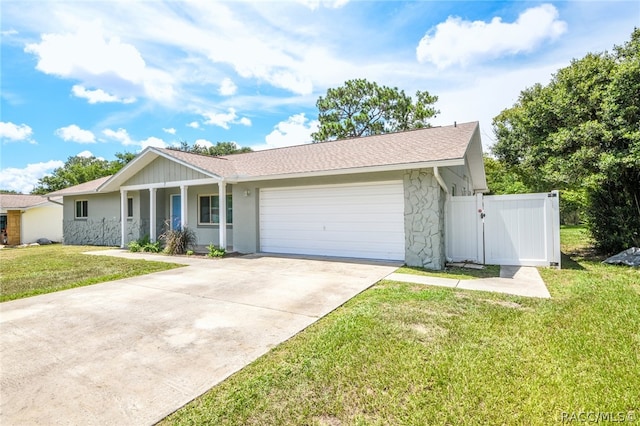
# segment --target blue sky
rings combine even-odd
[[[382,85],[399,87],[412,96],[418,90],[427,90],[440,98],[436,105],[441,112],[432,122],[433,126],[479,120],[485,149],[492,145],[491,119],[502,110],[512,106],[521,90],[538,82],[546,84],[554,72],[587,53],[607,50],[630,39],[634,26],[640,26],[640,1],[475,2],[314,0],[265,2],[155,1],[1,1],[0,15],[1,45],[0,188],[29,192],[40,178],[76,155],[92,155],[112,161],[116,152],[138,152],[146,146],[170,146],[183,141],[205,145],[221,141],[233,141],[242,146],[264,149],[308,142],[317,125],[316,99],[330,88],[342,85],[347,79],[366,78]]]

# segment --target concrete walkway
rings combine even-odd
[[[302,330],[395,270],[400,265],[263,256],[249,256],[212,259],[135,254],[119,250],[94,252],[93,254],[184,263],[190,266],[161,272],[1,303],[0,312],[0,425],[146,425],[153,424]]]
[[[500,277],[464,280],[416,275],[400,273],[392,273],[385,278],[389,280],[419,284],[473,290],[495,292],[521,296],[541,298],[551,298],[550,294],[536,267],[502,266],[500,270]]]

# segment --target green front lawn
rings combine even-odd
[[[312,425],[367,424],[452,424],[459,425],[500,424],[555,425],[581,412],[622,413],[629,419],[640,417],[640,270],[624,267],[604,265],[593,259],[575,256],[564,270],[546,269],[540,270],[554,299],[544,300],[382,281],[164,420],[162,424],[219,425],[308,424]],[[588,253],[582,228],[562,229],[562,240],[572,241],[562,249],[576,253]]]
[[[44,246],[37,246],[21,248],[5,248],[0,250],[0,302],[82,286],[161,271],[171,269],[182,265],[140,260],[131,260],[112,257],[87,255],[81,253],[93,250],[99,250],[99,248],[83,246],[66,246],[56,244]]]

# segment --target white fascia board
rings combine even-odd
[[[106,192],[104,193],[119,191],[119,186],[118,181],[125,180],[131,177],[145,166],[152,162],[156,158],[159,153],[154,150],[153,147],[148,147],[110,178],[96,189],[95,192]],[[148,158],[150,152],[156,155],[150,158]],[[139,167],[135,168],[137,164]]]
[[[437,167],[457,166],[465,164],[463,158],[458,159],[410,163],[406,163],[390,165],[351,168],[311,172],[292,173],[276,175],[257,176],[247,177],[237,176],[226,179],[228,183],[236,183],[257,181],[316,177],[341,175],[367,173],[384,172],[391,171],[408,170]]]
[[[152,147],[147,147],[145,150],[99,187],[95,191],[99,193],[106,192],[115,192],[121,189],[119,182],[128,180],[159,156],[163,157],[176,163],[194,170],[211,177],[216,182],[223,181],[222,177],[202,169],[191,164],[166,154]],[[146,185],[142,187],[146,189],[154,187],[159,188],[167,187],[173,185],[168,185],[158,184],[162,186]]]
[[[206,179],[199,179],[179,181],[161,182],[149,184],[145,184],[129,185],[120,187],[119,189],[122,190],[132,191],[163,188],[167,188],[185,186],[197,186],[213,184],[217,184],[224,180],[217,178],[208,178]]]

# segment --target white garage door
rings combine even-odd
[[[404,198],[402,181],[392,181],[360,184],[331,185],[260,189],[260,243],[262,252],[319,255],[376,259],[404,260]]]

